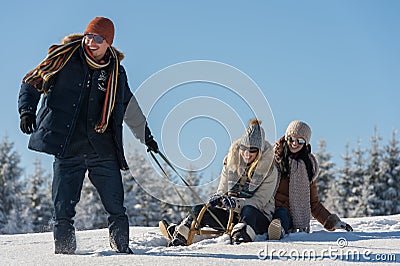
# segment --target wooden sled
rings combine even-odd
[[[207,203],[208,204],[204,205],[199,214],[196,220],[194,220],[191,224],[187,241],[187,246],[191,245],[196,234],[197,235],[218,235],[227,234],[230,236],[232,230],[234,225],[233,223],[234,213],[234,212],[231,208],[229,211],[229,216],[225,231],[211,228],[200,228],[200,225],[199,225],[202,220],[205,213],[210,205]]]

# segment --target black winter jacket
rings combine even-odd
[[[77,122],[79,111],[82,106],[81,102],[83,97],[83,87],[90,84],[91,76],[88,66],[85,61],[82,48],[79,48],[59,73],[49,83],[47,94],[43,94],[41,106],[37,114],[36,122],[37,128],[30,137],[28,148],[36,151],[43,152],[54,155],[57,157],[63,157],[68,147]],[[124,68],[120,65],[119,70],[115,104],[109,123],[108,128],[112,131],[115,148],[121,169],[127,170],[128,166],[124,156],[122,137],[122,127],[125,111],[130,101],[133,96],[128,85],[127,78]],[[36,114],[36,110],[41,94],[31,85],[27,83],[22,83],[19,95],[18,109],[21,116],[27,113]],[[101,144],[101,138],[100,133],[93,132],[90,137],[93,144],[103,153],[107,153],[108,151],[101,150],[104,145]],[[137,109],[143,119],[145,119],[139,107]],[[137,103],[135,98],[131,100]]]

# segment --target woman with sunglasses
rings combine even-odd
[[[286,130],[285,135],[278,140],[275,147],[275,160],[280,172],[280,180],[277,192],[275,196],[275,212],[273,216],[274,220],[271,223],[268,229],[268,239],[275,240],[282,238],[286,233],[293,232],[310,232],[310,223],[311,215],[321,223],[326,230],[333,231],[336,229],[344,229],[348,231],[352,231],[351,226],[344,222],[342,222],[336,214],[332,214],[323,206],[318,197],[318,193],[316,179],[319,170],[317,161],[315,157],[311,152],[311,146],[309,143],[311,136],[311,128],[305,122],[299,121],[292,121],[288,126]]]
[[[271,220],[274,209],[274,193],[276,190],[278,182],[278,172],[273,160],[274,153],[272,145],[265,140],[265,133],[258,120],[253,119],[242,137],[234,142],[231,146],[227,155],[224,160],[224,166],[220,178],[219,186],[216,193],[210,197],[208,211],[206,211],[200,223],[200,227],[208,226],[212,228],[216,228],[221,229],[221,224],[225,226],[228,220],[229,210],[233,210],[235,214],[234,220],[236,224],[231,233],[231,241],[235,244],[254,241],[257,234],[261,234],[265,233]],[[193,219],[193,215],[189,214],[179,225],[175,224],[169,224],[165,221],[160,221],[160,230],[169,240],[168,246],[186,245],[189,233],[189,229]],[[198,205],[193,208],[193,213],[196,217],[204,205]],[[217,217],[218,221],[213,217]]]

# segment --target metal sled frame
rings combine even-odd
[[[209,203],[205,205],[204,205],[196,219],[192,221],[187,241],[187,246],[191,245],[193,241],[195,235],[200,235],[204,234],[213,235],[221,235],[225,233],[226,234],[230,235],[234,225],[233,224],[234,212],[231,208],[229,211],[229,216],[227,225],[225,231],[218,230],[214,229],[211,230],[200,228],[200,223],[205,213],[209,207]]]

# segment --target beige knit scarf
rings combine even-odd
[[[302,231],[309,232],[310,226],[311,213],[310,194],[310,183],[307,172],[306,166],[303,160],[299,160],[289,159],[290,165],[289,197],[290,214],[292,218],[294,231]]]

